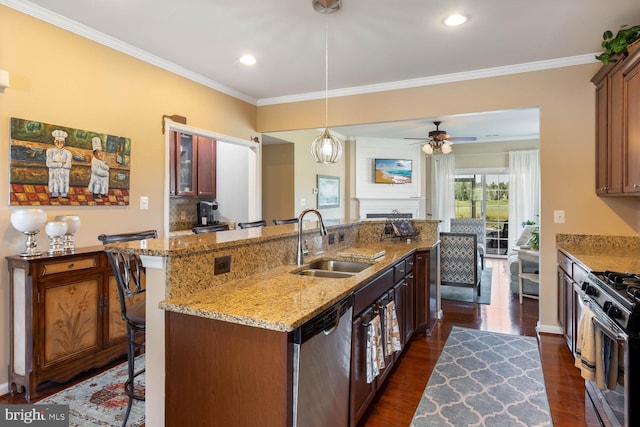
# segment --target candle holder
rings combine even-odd
[[[37,241],[36,236],[39,232],[39,229],[47,222],[47,216],[44,210],[40,209],[21,209],[14,211],[11,215],[11,225],[17,230],[27,235],[27,239],[25,243],[26,250],[18,255],[26,258],[35,257],[42,255],[42,251],[37,250]]]
[[[65,252],[63,236],[64,236],[67,230],[67,224],[62,221],[52,221],[46,223],[45,230],[50,240],[50,244],[48,253],[51,255],[62,254]]]
[[[62,215],[54,217],[56,221],[61,221],[65,222],[67,226],[67,230],[65,234],[62,239],[65,252],[71,253],[75,252],[75,247],[73,237],[75,233],[79,230],[80,226],[80,217],[73,215]]]

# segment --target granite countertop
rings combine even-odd
[[[557,243],[557,248],[576,260],[585,267],[588,271],[601,271],[608,270],[612,271],[640,273],[640,245],[633,239],[618,239],[614,237],[597,242],[590,241],[580,242],[581,241]]]
[[[376,275],[417,249],[429,249],[438,242],[421,241],[409,243],[404,242],[382,242],[350,247],[348,253],[355,254],[360,253],[367,254],[384,250],[385,256],[369,261],[373,265],[350,278],[327,278],[290,274],[303,268],[295,265],[281,265],[265,273],[257,274],[242,279],[221,284],[212,289],[206,290],[189,296],[170,299],[160,303],[160,309],[267,329],[287,332],[292,331],[321,312],[355,291]],[[333,258],[349,259],[330,252],[316,257],[307,257],[305,265],[315,259]],[[353,256],[354,260],[363,261],[362,257]]]

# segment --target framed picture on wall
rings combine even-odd
[[[374,183],[395,184],[410,184],[412,181],[412,161],[403,159],[374,159]]]
[[[317,209],[328,208],[340,207],[340,178],[336,176],[317,175]]]

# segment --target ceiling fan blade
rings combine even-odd
[[[450,137],[448,140],[452,142],[472,142],[477,140],[477,138],[475,137]]]
[[[423,138],[406,137],[403,139],[414,140],[428,141],[430,139],[426,138],[422,137]]]

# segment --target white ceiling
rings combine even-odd
[[[313,9],[310,0],[42,0],[0,0],[3,4],[180,74],[206,85],[258,105],[302,99],[323,98],[325,86],[325,23],[329,29],[329,94],[343,94],[410,86],[440,79],[461,78],[470,73],[489,75],[530,68],[542,68],[589,62],[600,49],[601,35],[607,29],[615,30],[622,24],[634,25],[640,22],[640,4],[635,0],[344,0],[342,10],[324,16]],[[447,117],[441,127],[454,136],[479,136],[498,133],[497,125],[472,128],[457,127],[466,117]],[[451,12],[461,12],[469,17],[468,23],[458,28],[445,27],[441,22]],[[249,68],[237,60],[247,52],[257,57],[257,63]],[[423,130],[425,123],[412,123],[425,135],[433,126]],[[496,123],[507,124],[507,120],[501,119]]]

